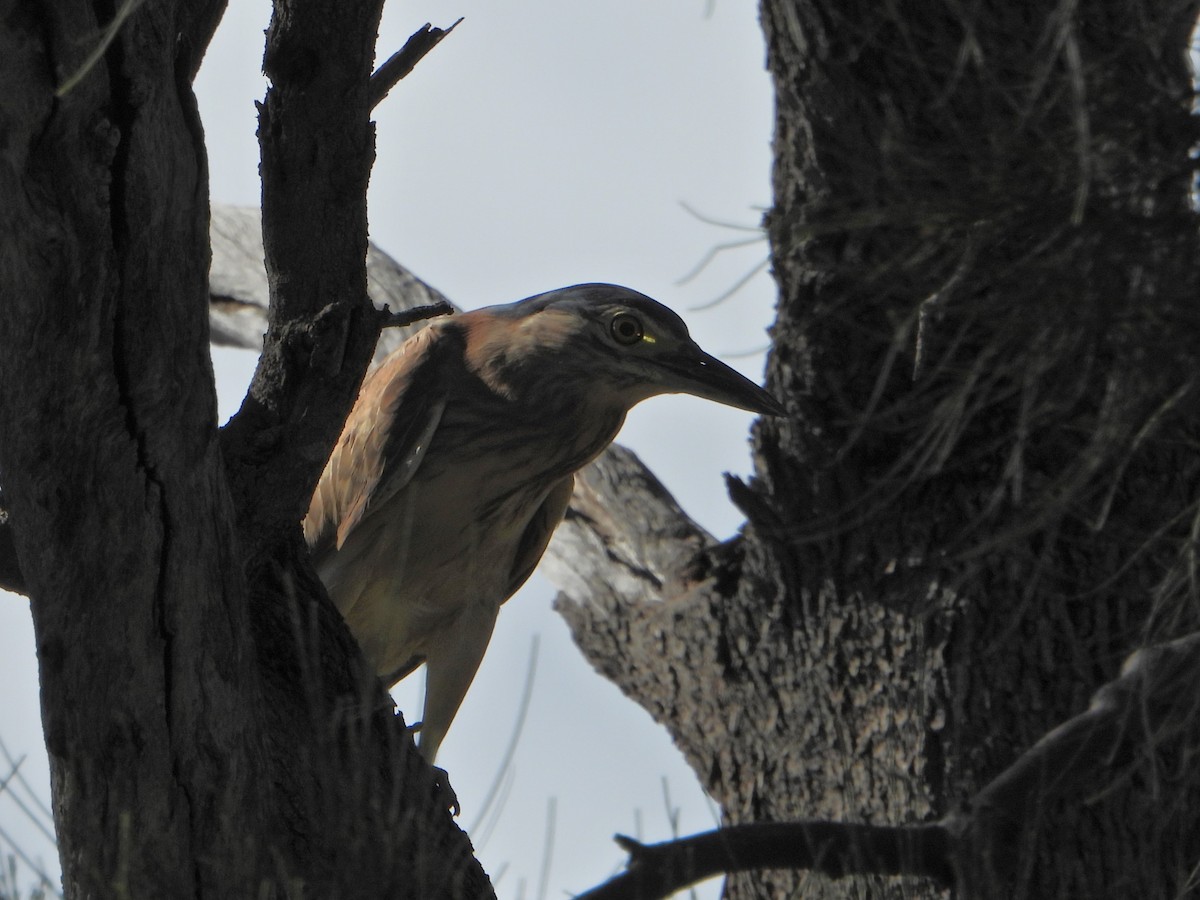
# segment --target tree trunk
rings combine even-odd
[[[137,3],[105,53],[85,65],[103,30],[90,4],[18,3],[0,30],[1,193],[6,209],[0,225],[0,459],[6,511],[0,525],[6,581],[29,592],[37,637],[44,719],[65,892],[68,897],[270,897],[491,896],[490,886],[446,809],[447,801],[307,565],[298,518],[367,363],[379,324],[365,299],[365,185],[372,154],[367,84],[379,6],[308,5],[288,13],[280,31],[299,24],[337,37],[276,58],[275,84],[305,87],[269,104],[276,124],[292,124],[289,104],[333,104],[352,124],[334,124],[345,140],[316,153],[294,133],[263,138],[280,159],[297,151],[329,170],[289,169],[297,184],[334,184],[336,197],[307,197],[311,218],[273,224],[275,282],[295,284],[289,266],[321,239],[327,283],[303,283],[273,315],[268,367],[256,381],[255,408],[221,444],[208,346],[208,187],[204,147],[190,82],[221,8],[219,4]],[[364,224],[325,239],[329,203]],[[320,294],[332,281],[351,287]]]
[[[205,281],[207,218],[204,159],[191,98],[148,72],[158,60],[138,57],[131,45],[114,84],[89,75],[56,104],[53,89],[82,63],[98,32],[96,20],[67,10],[48,40],[32,17],[5,35],[8,146],[2,194],[16,203],[5,218],[6,278],[3,317],[3,471],[38,636],[44,724],[50,756],[65,888],[73,896],[104,895],[121,889],[181,896],[226,876],[204,870],[203,859],[231,859],[235,870],[246,866],[245,837],[263,833],[264,813],[247,784],[260,766],[264,739],[253,717],[237,716],[234,697],[252,683],[241,575],[233,557],[232,505],[221,475],[211,368],[206,351]],[[171,20],[160,5],[132,31],[138,39]],[[196,792],[201,783],[224,785],[221,791]],[[227,768],[224,761],[244,758],[248,765]],[[214,705],[232,714],[204,715]]]
[[[893,824],[927,821],[955,811],[1054,725],[1079,712],[1133,649],[1197,629],[1197,593],[1192,575],[1200,463],[1196,456],[1198,241],[1190,200],[1196,130],[1185,50],[1198,4],[977,5],[764,0],[761,11],[777,101],[773,207],[766,218],[780,298],[768,379],[792,417],[755,427],[756,480],[730,487],[750,523],[740,540],[717,546],[662,498],[641,532],[595,510],[626,487],[586,478],[577,497],[594,501],[569,519],[560,547],[583,551],[614,587],[599,593],[569,586],[559,603],[593,663],[667,726],[730,823],[815,818]],[[976,897],[1175,897],[1184,891],[1200,853],[1200,779],[1189,762],[1197,722],[1178,721],[1146,739],[1137,758],[1108,757],[1083,792],[1044,804],[1020,827],[1017,858],[1000,860],[962,847],[963,882]],[[859,896],[865,885],[781,872],[730,879],[730,896]],[[921,896],[933,887],[874,879],[871,896]]]

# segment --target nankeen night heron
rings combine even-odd
[[[763,389],[700,349],[677,314],[638,292],[609,284],[584,284],[436,321],[410,339],[367,378],[317,487],[303,527],[320,576],[371,664],[390,686],[424,663],[428,671],[419,743],[423,755],[432,762],[483,657],[500,607],[530,576],[567,508],[575,472],[595,458],[614,438],[631,406],[662,393],[686,393],[758,413],[783,414],[783,407]]]

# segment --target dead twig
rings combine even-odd
[[[407,40],[403,47],[382,64],[371,76],[369,84],[369,99],[372,110],[380,103],[397,83],[412,71],[419,62],[463,21],[461,17],[448,28],[444,29],[433,27],[428,23],[424,25]]]

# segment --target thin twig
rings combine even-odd
[[[710,217],[700,212],[685,201],[680,201],[681,207],[688,213],[703,223],[737,231],[752,232],[765,236],[765,230],[762,225],[748,225]]]
[[[768,268],[770,258],[765,258],[749,271],[739,278],[733,285],[716,297],[706,302],[689,308],[692,311],[705,311],[718,305],[740,290],[756,276]]]
[[[44,821],[48,822],[50,827],[53,828],[53,814],[50,808],[21,772],[19,765],[0,736],[0,751],[10,768],[14,771],[17,783],[21,785],[30,796],[38,808],[43,817]]]
[[[514,724],[506,747],[500,758],[496,774],[483,801],[480,805],[475,822],[466,831],[476,837],[476,841],[486,841],[486,836],[481,839],[476,835],[495,802],[498,810],[503,807],[503,802],[498,799],[506,775],[512,771],[513,761],[524,727],[531,702],[535,681],[540,642],[540,637],[535,634],[531,640],[526,675]],[[487,833],[490,837],[490,826]]]
[[[418,306],[410,309],[393,312],[385,305],[380,314],[383,318],[383,327],[405,327],[429,319],[454,313],[454,307],[447,301],[439,301],[433,304]]]
[[[112,20],[103,30],[97,43],[82,63],[55,91],[56,98],[62,98],[82,81],[104,55],[124,24],[142,4],[145,0],[126,0],[115,12]]]
[[[9,774],[0,781],[0,795],[6,795],[43,835],[52,843],[56,843],[52,821],[49,827],[38,817],[37,813],[16,794],[11,785],[15,784],[24,785],[24,781],[19,770],[24,757],[22,757],[11,765]]]
[[[0,828],[0,842],[5,843],[9,846],[11,853],[21,860],[39,880],[41,888],[47,890],[57,897],[62,897],[62,893],[55,887],[55,883],[46,869],[32,859],[13,838],[7,830]]]
[[[419,62],[463,21],[461,17],[448,28],[444,29],[432,27],[428,22],[407,40],[403,47],[382,64],[372,75],[369,82],[370,104],[372,109],[380,103],[397,83],[413,70]]]
[[[719,351],[718,355],[723,360],[749,359],[764,356],[770,348],[770,343],[768,342],[747,349],[734,351],[726,350]]]
[[[693,280],[724,251],[738,249],[763,243],[767,240],[764,233],[756,237],[719,244],[709,248],[699,261],[685,274],[675,281],[675,285],[683,285]]]
[[[539,878],[536,900],[546,900],[548,890],[554,847],[554,838],[556,826],[556,797],[550,796],[547,802],[547,814],[543,853],[542,867]]]

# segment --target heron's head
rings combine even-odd
[[[596,402],[628,409],[645,398],[666,393],[684,393],[761,414],[784,415],[784,407],[762,388],[706,352],[692,340],[682,319],[663,305],[636,291],[615,285],[596,283],[563,288],[503,306],[490,307],[464,316],[468,337],[468,352],[478,364],[491,370],[515,395],[551,391],[576,397],[586,405]]]

